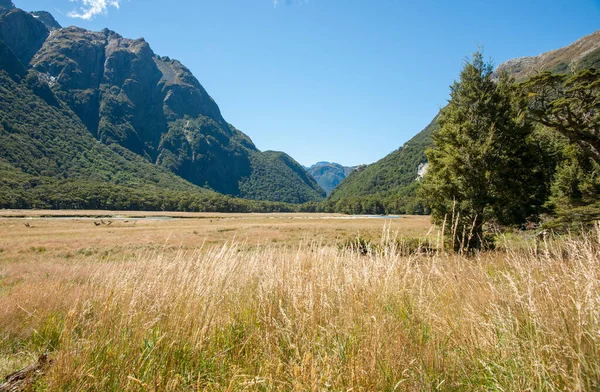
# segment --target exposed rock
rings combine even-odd
[[[42,46],[49,34],[48,30],[43,23],[30,14],[19,9],[15,9],[6,13],[0,15],[0,40],[4,41],[22,63],[26,66],[35,54]]]
[[[417,170],[417,175],[418,179],[423,179],[426,174],[428,170],[429,164],[428,162],[425,162],[420,164]]]
[[[35,11],[30,13],[32,15],[43,23],[49,31],[53,31],[61,28],[61,26],[49,12],[43,11]]]
[[[525,57],[509,60],[499,66],[497,71],[506,71],[518,80],[523,80],[539,72],[546,71],[561,73],[573,72],[583,68],[600,67],[600,30],[588,35],[565,47],[547,52],[537,56]]]

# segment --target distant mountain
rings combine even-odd
[[[419,180],[427,169],[427,159],[424,151],[433,146],[432,135],[439,127],[436,116],[428,126],[410,140],[406,144],[377,162],[357,170],[345,179],[328,197],[327,201],[333,210],[341,212],[365,212],[365,206],[369,206],[366,212],[379,213],[419,213],[426,212],[415,196]],[[498,67],[497,72],[506,71],[519,80],[523,80],[538,72],[548,70],[558,73],[568,73],[592,67],[600,68],[600,30],[581,39],[566,47],[545,53],[536,57],[526,57],[507,61]]]
[[[344,180],[356,167],[348,167],[340,165],[341,164],[322,161],[315,164],[308,168],[306,168],[322,189],[328,194]]]
[[[172,172],[192,184],[237,197],[294,203],[321,200],[325,195],[316,182],[290,157],[282,153],[262,152],[255,147],[250,138],[225,121],[217,105],[190,71],[179,61],[156,55],[144,39],[132,40],[106,29],[98,33],[75,27],[62,28],[50,14],[44,11],[28,13],[14,7],[10,1],[0,0],[0,51],[11,51],[17,61],[2,59],[8,73],[24,77],[23,68],[28,73],[27,78],[44,91],[55,107],[69,108],[63,115],[76,115],[75,121],[83,124],[92,138],[114,150],[118,148],[135,155],[156,167]],[[8,156],[14,153],[7,145],[0,145],[0,156]],[[5,112],[0,112],[0,116],[10,129],[20,129],[8,120]],[[60,125],[53,118],[48,121]]]

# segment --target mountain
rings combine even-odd
[[[0,9],[0,38],[14,53],[24,66],[28,66],[29,62],[35,54],[42,46],[49,35],[49,32],[45,25],[30,14],[19,9],[5,10]]]
[[[321,161],[306,169],[316,181],[323,190],[328,194],[348,176],[356,167],[346,167],[336,163]]]
[[[518,80],[524,80],[542,71],[550,71],[556,73],[573,73],[581,69],[594,68],[600,69],[600,30],[588,35],[565,47],[547,52],[535,57],[525,57],[509,60],[499,66],[497,71],[505,71],[509,73]]]
[[[224,120],[216,103],[187,68],[177,60],[156,55],[144,39],[127,39],[107,29],[95,33],[78,27],[61,28],[51,15],[45,12],[28,13],[8,6],[10,2],[0,0],[5,9],[0,12],[0,39],[29,73],[28,80],[36,79],[36,85],[43,86],[57,107],[68,107],[92,138],[113,150],[119,148],[144,160],[157,168],[171,172],[192,184],[236,197],[295,203],[321,200],[325,195],[315,181],[290,157],[282,153],[262,152],[256,148],[249,137]],[[10,155],[6,146],[0,146],[0,155]]]
[[[290,206],[231,198],[197,186],[154,164],[117,144],[107,145],[98,142],[69,107],[58,99],[51,88],[33,72],[28,72],[17,57],[5,43],[0,40],[0,208],[117,209],[220,211],[290,211]]]
[[[426,170],[428,161],[424,152],[434,144],[431,137],[438,127],[437,115],[429,125],[400,148],[373,164],[358,169],[349,176],[328,196],[326,203],[330,211],[357,213],[427,213],[416,196],[418,180]],[[600,68],[600,30],[563,48],[545,53],[535,57],[527,57],[510,60],[498,66],[497,72],[506,71],[519,81],[527,78],[538,72],[547,70],[559,73],[567,73],[593,67]]]

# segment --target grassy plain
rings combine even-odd
[[[338,215],[292,214],[176,214],[178,219],[167,219],[159,213],[55,212],[64,218],[37,219],[48,212],[0,211],[0,376],[34,362],[41,353],[48,352],[52,361],[34,387],[39,390],[250,390],[255,391],[288,390],[340,391],[409,390],[597,390],[600,386],[600,228],[581,237],[542,240],[536,244],[528,237],[506,241],[498,251],[466,256],[437,252],[405,254],[400,238],[429,238],[432,244],[439,234],[426,217],[403,217],[399,219],[352,218]],[[364,251],[339,246],[359,235],[377,245]]]

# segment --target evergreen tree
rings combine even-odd
[[[549,140],[553,140],[551,147],[554,163],[546,166],[553,171],[552,178],[548,182],[551,186],[551,195],[547,204],[555,217],[554,222],[550,222],[550,226],[561,227],[569,227],[577,229],[596,221],[600,215],[600,71],[592,68],[581,71],[573,75],[556,74],[549,72],[543,72],[518,85],[528,107],[528,115],[534,122],[538,123],[543,131],[537,133]]]
[[[540,182],[544,180],[539,176],[535,150],[531,141],[532,125],[527,122],[523,112],[524,106],[515,93],[512,81],[507,75],[500,75],[499,80],[494,80],[492,64],[485,62],[481,52],[475,52],[471,61],[467,60],[458,80],[451,88],[451,98],[448,105],[442,110],[440,118],[440,130],[433,135],[434,147],[426,152],[430,165],[422,187],[422,195],[431,208],[434,221],[440,223],[446,220],[455,248],[479,248],[489,243],[484,237],[484,225],[490,221],[505,225],[522,223],[531,215],[537,213],[546,196],[540,189]]]

